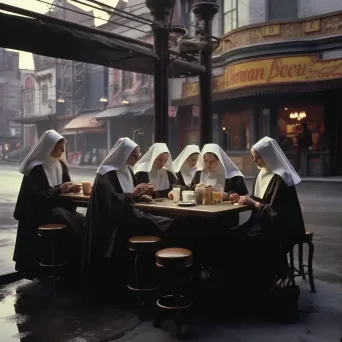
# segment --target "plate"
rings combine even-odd
[[[196,203],[194,202],[180,202],[179,201],[178,206],[185,207],[189,207],[196,206]]]

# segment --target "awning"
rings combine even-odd
[[[51,119],[54,115],[55,114],[49,114],[51,115],[37,116],[32,116],[28,117],[18,118],[13,119],[13,120],[15,123],[26,124],[34,124],[38,122],[45,121],[47,121]]]
[[[0,34],[0,47],[9,48],[46,56],[65,59],[106,66],[112,68],[153,75],[154,63],[158,58],[153,49],[153,45],[99,29],[85,26],[12,6],[0,2],[0,9],[9,12],[19,14],[23,16],[0,13],[0,32],[10,32],[10,34]],[[195,76],[205,71],[204,67],[196,63],[189,62],[170,55],[169,77]]]
[[[64,128],[65,131],[69,131],[67,130],[74,131],[93,131],[103,126],[104,122],[100,122],[96,120],[96,113],[89,113],[87,114],[81,114],[76,117],[69,122]]]
[[[100,113],[96,115],[96,120],[102,120],[111,119],[120,116],[125,115],[131,111],[136,109],[140,106],[138,105],[130,105],[126,106],[116,107],[109,108]]]
[[[148,104],[146,105],[142,105],[135,109],[130,110],[127,114],[133,116],[133,117],[137,117],[145,115],[152,116],[154,115],[154,105],[152,104]]]

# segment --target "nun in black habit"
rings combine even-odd
[[[260,170],[254,181],[252,197],[241,196],[238,203],[252,207],[252,213],[248,221],[237,228],[237,234],[242,240],[239,250],[239,267],[242,271],[241,277],[236,277],[249,287],[245,292],[250,294],[255,299],[264,300],[269,293],[277,277],[288,275],[288,267],[286,255],[291,248],[305,238],[305,228],[301,209],[296,190],[295,185],[301,182],[300,178],[275,140],[265,136],[251,148],[254,163]],[[247,276],[247,280],[243,275]]]
[[[148,151],[135,166],[134,171],[136,177],[137,183],[151,183],[154,187],[153,197],[162,198],[167,198],[170,191],[171,191],[174,184],[179,184],[173,168],[172,159],[169,149],[165,143],[154,143]]]
[[[82,280],[83,294],[87,296],[91,295],[90,289],[98,289],[107,296],[108,292],[104,288],[109,289],[112,295],[119,296],[125,292],[127,277],[127,244],[130,237],[136,235],[156,235],[162,237],[164,233],[173,223],[172,219],[152,215],[139,210],[133,205],[137,201],[151,201],[152,199],[147,194],[151,192],[151,185],[144,183],[138,185],[131,169],[139,159],[140,150],[137,144],[128,138],[120,138],[106,158],[98,168],[86,216],[82,265]]]
[[[31,279],[41,276],[38,261],[38,227],[43,224],[55,223],[60,224],[66,224],[68,231],[67,237],[68,247],[68,254],[70,274],[75,274],[74,268],[77,267],[79,273],[80,244],[84,220],[84,216],[76,212],[76,208],[68,200],[60,198],[60,194],[72,191],[76,192],[79,191],[79,186],[72,183],[70,177],[65,156],[65,138],[53,130],[49,130],[43,133],[43,134],[24,160],[20,167],[19,171],[24,175],[17,201],[14,213],[14,217],[18,222],[18,226],[17,235],[13,259],[16,264],[15,269],[23,274],[24,278]]]
[[[197,170],[197,163],[200,153],[198,145],[187,145],[179,155],[173,162],[173,169],[176,174],[179,183],[183,189],[190,189],[193,178]]]

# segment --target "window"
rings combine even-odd
[[[222,119],[222,124],[221,145],[223,149],[227,151],[231,150],[244,151],[250,149],[250,112],[236,112],[238,113],[225,114]]]
[[[267,3],[267,20],[271,21],[284,20],[290,20],[297,19],[298,17],[298,0],[286,0],[288,1],[280,0],[268,0]]]
[[[133,73],[132,73],[128,71],[123,71],[122,74],[122,89],[125,90],[131,89],[133,86]]]
[[[34,110],[34,90],[26,90],[25,93],[25,110],[26,114],[32,114]]]
[[[48,102],[48,85],[44,84],[46,85],[43,85],[41,89],[42,93],[42,103],[45,104]]]
[[[237,8],[237,0],[224,0],[224,15],[223,13],[224,18],[223,22],[224,26],[224,34],[229,32],[237,28],[238,27]]]

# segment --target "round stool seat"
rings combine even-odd
[[[62,224],[46,224],[39,226],[38,229],[41,230],[59,230],[66,229],[66,225]]]
[[[134,252],[145,252],[143,251],[150,252],[155,252],[157,249],[162,240],[159,237],[155,236],[134,236],[129,239],[129,249]]]
[[[166,249],[159,250],[156,254],[156,262],[158,267],[169,267],[184,268],[192,265],[192,253],[190,250],[183,248],[164,248]]]

